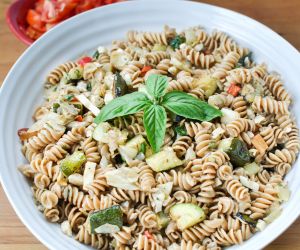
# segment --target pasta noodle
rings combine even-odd
[[[177,33],[175,29],[166,26],[162,32],[129,31],[125,41],[113,41],[110,47],[99,47],[95,55],[82,65],[74,60],[62,64],[50,72],[46,78],[44,102],[33,113],[34,124],[30,128],[19,131],[23,154],[28,162],[18,168],[32,183],[33,196],[38,208],[49,222],[61,224],[62,231],[76,240],[97,249],[142,250],[168,249],[193,250],[218,250],[231,245],[241,244],[252,236],[259,229],[256,225],[257,221],[268,223],[266,217],[279,207],[282,202],[287,200],[287,186],[284,180],[297,158],[300,148],[298,127],[290,110],[292,99],[279,75],[269,72],[265,64],[257,64],[253,61],[249,50],[241,46],[224,32],[214,31],[210,34],[200,27],[193,27]],[[208,121],[201,121],[185,118],[167,111],[166,132],[159,152],[154,154],[146,137],[147,122],[144,125],[144,111],[114,118],[98,125],[94,121],[95,116],[112,100],[125,94],[137,91],[151,95],[144,82],[153,74],[164,75],[168,81],[166,92],[181,91],[204,102],[220,110],[224,116]],[[118,208],[118,222],[108,222],[93,229],[91,217]],[[193,217],[193,208],[203,212],[203,218],[199,216],[184,228],[173,213],[177,206],[183,206],[182,215],[188,214],[188,220]],[[164,171],[154,169],[150,158],[171,151],[173,157],[156,160],[157,165],[162,162]],[[178,164],[173,168],[165,167],[176,158]],[[235,146],[234,141],[243,146]],[[203,109],[203,113],[211,111]]]

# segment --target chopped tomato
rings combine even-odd
[[[83,117],[80,115],[76,116],[75,119],[76,121],[81,122],[83,121]]]
[[[232,96],[236,97],[241,89],[242,88],[234,83],[230,83],[232,84],[230,85],[228,91],[227,89],[227,93],[231,94]]]
[[[141,71],[141,75],[144,76],[148,71],[152,69],[152,67],[150,66],[144,66]]]
[[[86,63],[92,62],[93,59],[90,57],[84,57],[78,60],[78,64],[83,67]]]
[[[152,234],[147,230],[144,232],[144,235],[150,240],[154,240],[154,238]]]
[[[27,14],[26,21],[27,19],[28,24],[34,28],[36,30],[40,32],[44,32],[46,31],[45,24],[42,20],[40,14],[34,10],[30,9]]]
[[[35,40],[39,37],[45,32],[60,22],[69,18],[70,17],[82,12],[104,5],[115,2],[119,2],[116,0],[36,0],[35,3],[34,8],[29,10],[27,13],[27,18],[26,18],[28,25],[27,31],[27,35],[31,38]]]
[[[21,128],[23,129],[19,129],[17,133],[18,133],[18,136],[20,136],[20,134],[21,134],[28,131],[29,128]]]
[[[27,36],[34,40],[38,39],[43,33],[38,31],[33,28],[34,27],[29,26],[26,30],[26,32]]]

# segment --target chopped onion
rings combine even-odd
[[[232,122],[239,118],[240,118],[240,114],[237,112],[227,108],[222,108],[221,111],[223,115],[222,114],[221,121],[222,123],[227,124]]]
[[[196,159],[196,154],[193,148],[193,146],[190,146],[187,150],[185,156],[185,162],[190,162],[188,161],[192,160]]]
[[[97,164],[93,162],[87,162],[85,165],[85,167],[83,177],[83,189],[86,189],[87,186],[92,184],[94,179],[94,177],[96,166]]]
[[[167,250],[181,250],[181,247],[176,243],[172,243],[171,245],[167,247]]]
[[[256,225],[256,229],[259,231],[262,231],[266,228],[267,224],[266,222],[260,219],[259,219]]]
[[[82,94],[78,95],[75,97],[88,109],[96,116],[100,113],[100,111],[96,106],[92,104],[88,98]]]
[[[121,167],[121,168],[114,170],[109,171],[105,173],[105,176],[109,185],[127,190],[139,190],[139,188],[137,184],[136,183],[138,179],[139,175],[139,172],[137,168]]]
[[[253,181],[250,181],[247,177],[243,176],[240,176],[240,180],[243,186],[244,185],[246,187],[247,187],[253,190],[254,191],[258,191],[259,189],[259,184]]]
[[[70,174],[72,175],[68,176],[68,182],[74,185],[78,186],[82,186],[83,184],[83,177],[82,175],[78,173],[73,173],[75,174]]]
[[[72,232],[70,224],[68,220],[65,221],[61,223],[61,228],[62,232],[68,236],[72,236]]]
[[[168,182],[166,183],[157,185],[157,189],[152,195],[153,201],[151,202],[155,212],[157,213],[163,210],[162,209],[162,208],[165,203],[163,202],[167,201],[170,196],[171,190],[172,192],[173,182]]]
[[[118,226],[106,223],[107,224],[104,224],[96,228],[95,227],[95,232],[97,233],[106,234],[115,233],[120,231],[120,228]]]
[[[128,53],[121,49],[116,49],[118,50],[112,51],[110,59],[111,63],[116,69],[121,70],[126,66],[131,59],[131,57]]]
[[[111,90],[107,90],[104,97],[104,103],[107,104],[114,99],[114,98],[113,94]]]

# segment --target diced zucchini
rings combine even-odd
[[[69,79],[74,80],[78,80],[82,78],[83,76],[83,68],[81,67],[74,67],[76,68],[72,68],[68,73],[68,75]]]
[[[230,149],[228,153],[230,157],[230,160],[233,165],[238,167],[242,167],[246,164],[249,163],[251,159],[250,156],[249,152],[245,143],[237,138],[234,138],[232,141]]]
[[[275,219],[279,217],[282,211],[282,209],[278,206],[279,207],[274,207],[274,209],[271,209],[269,215],[264,218],[264,221],[269,224],[270,223],[274,221]]]
[[[202,208],[197,205],[190,203],[184,203],[180,204],[177,204],[171,207],[170,212],[171,219],[175,221],[178,227],[181,231],[190,227],[204,220],[206,216]]]
[[[278,195],[279,201],[288,201],[290,197],[290,191],[287,186],[281,185],[279,184],[276,188],[277,192],[278,190]]]
[[[111,127],[110,127],[109,123],[105,122],[98,124],[93,133],[93,139],[95,139],[97,141],[102,141],[102,139],[107,137],[107,133]]]
[[[91,233],[111,233],[116,232],[116,228],[121,228],[123,224],[123,214],[121,209],[119,205],[114,205],[112,207],[95,212],[89,215],[89,219],[90,229]]]
[[[200,88],[204,90],[205,95],[207,98],[214,94],[217,88],[218,79],[214,78],[210,76],[206,76],[202,78],[194,78],[194,83],[196,88]]]
[[[155,171],[158,172],[168,170],[183,164],[183,161],[180,160],[175,153],[172,148],[167,148],[151,156],[146,159],[147,164]]]
[[[153,49],[152,47],[152,51],[166,51],[167,47],[165,45],[159,44],[154,44]]]
[[[221,142],[219,144],[218,149],[224,152],[228,152],[230,148],[233,138],[228,138],[221,140]]]
[[[76,151],[71,155],[67,156],[64,160],[61,161],[60,166],[61,170],[64,175],[68,177],[70,175],[78,171],[83,163],[86,161],[86,158],[84,153],[80,151]]]
[[[246,214],[242,214],[238,212],[236,215],[236,217],[247,223],[251,226],[254,227],[256,227],[257,222],[258,221],[254,220],[247,215]]]
[[[169,225],[170,219],[165,213],[161,211],[162,212],[160,212],[156,214],[157,218],[157,222],[160,229],[167,227],[168,223]]]
[[[121,155],[121,156],[127,163],[136,157],[141,150],[143,144],[144,146],[144,149],[146,153],[146,145],[144,145],[145,140],[143,136],[141,135],[137,135],[129,141],[124,145],[122,145],[119,147],[119,151]]]
[[[240,181],[242,184],[244,186],[254,191],[258,191],[259,189],[259,184],[257,182],[249,180],[248,177],[242,176],[240,176]]]
[[[258,164],[254,162],[248,164],[247,163],[244,167],[245,170],[248,175],[254,175],[259,172],[260,168]]]
[[[126,83],[122,76],[117,72],[115,75],[113,85],[113,93],[115,97],[119,97],[124,95],[127,94],[128,90],[127,84]]]

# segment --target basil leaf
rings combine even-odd
[[[133,93],[125,95],[121,97],[115,99],[110,102],[102,108],[99,114],[95,119],[94,122],[98,124],[104,121],[105,121],[118,117],[135,113],[150,105],[151,103],[149,99],[143,93],[139,92],[133,92]]]
[[[143,122],[144,120],[144,125],[146,132],[148,140],[154,152],[158,152],[163,143],[165,135],[166,127],[166,123],[167,117],[165,109],[161,106],[154,104],[152,105],[147,107],[144,111]]]
[[[146,81],[146,88],[149,94],[156,99],[162,97],[165,93],[165,91],[168,85],[168,81],[166,76],[154,74],[153,74],[149,76]]]
[[[182,116],[186,118],[198,120],[203,121],[209,121],[213,119],[222,115],[221,111],[211,106],[205,102],[199,100],[192,96],[180,91],[173,91],[166,94],[163,98],[162,105],[170,111],[178,115]]]
[[[177,35],[170,41],[170,45],[175,51],[175,49],[179,49],[180,45],[181,44],[185,42],[186,41],[185,37],[178,35]]]

